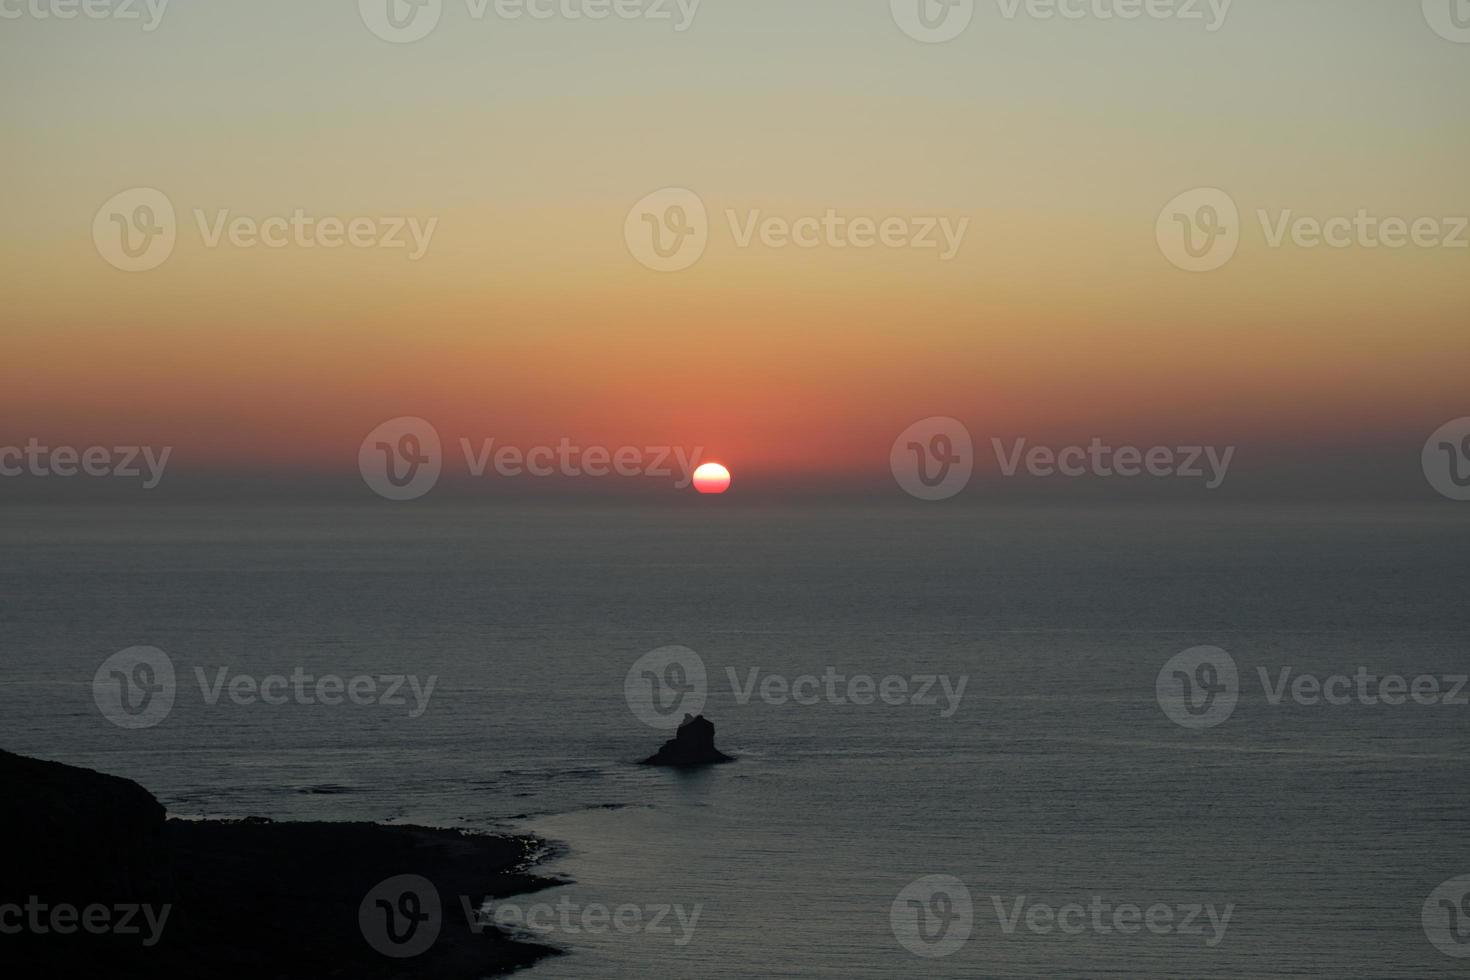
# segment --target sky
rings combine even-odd
[[[1445,239],[1470,211],[1469,44],[1440,35],[1418,1],[1236,0],[1222,20],[1099,18],[1120,0],[1087,0],[1080,19],[1038,17],[1003,0],[980,0],[965,32],[940,44],[906,34],[901,0],[702,0],[690,20],[674,1],[622,0],[649,17],[594,19],[475,17],[475,0],[445,0],[435,29],[409,44],[375,35],[371,1],[179,0],[140,20],[37,17],[54,0],[0,0],[0,122],[6,134],[0,444],[168,444],[179,471],[250,476],[354,474],[362,438],[386,419],[429,419],[446,442],[703,447],[737,473],[737,486],[890,487],[888,448],[908,425],[934,415],[961,419],[981,445],[996,436],[1039,443],[1228,444],[1291,481],[1319,466],[1369,474],[1400,467],[1424,491],[1415,463],[1427,435],[1468,407],[1470,249],[1440,245],[1313,247],[1271,236],[1283,218],[1431,219]],[[1160,217],[1174,198],[1200,188],[1220,189],[1238,209],[1238,247],[1220,268],[1187,272],[1161,242]],[[659,272],[640,257],[638,203],[669,187],[691,192],[704,210],[704,250],[688,268]],[[162,194],[176,214],[173,251],[146,272],[119,269],[99,243],[115,213],[133,219],[138,187]],[[366,219],[362,240],[407,239],[406,248],[233,244],[220,219],[259,223],[299,211],[313,221]],[[893,245],[854,246],[857,218],[893,221]],[[803,225],[816,245],[779,247],[767,219]],[[844,232],[812,231],[830,211]]]

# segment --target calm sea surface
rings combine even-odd
[[[1258,674],[1453,676],[1470,672],[1470,521],[1459,508],[1075,509],[872,507],[525,508],[497,507],[233,508],[7,507],[0,525],[0,656],[6,691],[0,746],[138,779],[177,815],[376,820],[536,832],[567,845],[551,866],[577,881],[522,903],[666,912],[667,932],[562,930],[549,938],[573,952],[531,972],[547,978],[747,977],[1451,977],[1466,969],[1432,945],[1420,921],[1429,893],[1470,869],[1470,705],[1271,703]],[[667,736],[636,719],[624,696],[625,675],[642,654],[673,643],[694,649],[708,668],[707,713],[738,764],[688,775],[633,766]],[[195,671],[213,683],[239,674],[436,675],[422,715],[406,705],[209,704]],[[743,705],[730,680],[825,674],[967,679],[956,711],[939,704],[767,703],[758,692]],[[124,731],[93,703],[93,674],[110,654],[139,644],[165,650],[178,670],[175,706],[157,727]],[[1203,644],[1225,649],[1239,665],[1239,702],[1226,722],[1208,730],[1177,726],[1159,706],[1155,680],[1170,657]],[[974,902],[969,939],[944,958],[920,959],[895,936],[890,910],[904,887],[931,874],[958,878]],[[1060,931],[1030,909],[1096,904],[1232,909],[1222,933],[1202,914],[1202,935],[1092,927]],[[931,906],[938,928],[958,928],[950,907]]]

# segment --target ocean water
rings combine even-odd
[[[550,866],[576,883],[520,900],[575,909],[636,907],[644,924],[662,907],[669,931],[556,929],[546,939],[571,951],[531,970],[542,978],[749,977],[1455,977],[1467,968],[1430,941],[1421,914],[1435,888],[1470,871],[1470,705],[1270,703],[1258,674],[1453,676],[1470,672],[1470,519],[1456,506],[1358,508],[762,507],[717,507],[581,507],[9,507],[0,533],[0,647],[7,693],[0,746],[138,779],[177,815],[378,820],[537,833],[562,844]],[[690,774],[634,766],[667,736],[636,718],[623,693],[634,661],[667,644],[692,648],[708,668],[706,712],[736,764]],[[195,670],[211,683],[238,674],[435,675],[425,711],[395,705],[208,703]],[[959,704],[779,704],[740,696],[730,679],[819,675],[966,678]],[[112,653],[141,644],[165,650],[178,671],[175,705],[156,727],[128,731],[106,720],[93,699],[93,674]],[[1217,728],[1181,727],[1161,707],[1155,683],[1171,657],[1204,644],[1226,650],[1239,666],[1239,703]],[[1184,933],[1027,925],[1027,909],[1099,904],[1231,910],[1227,926]],[[912,882],[939,874],[959,881],[974,906],[968,927],[946,905],[924,904],[926,936],[958,939],[944,957],[919,957],[894,929],[894,903]]]

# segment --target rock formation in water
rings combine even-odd
[[[678,729],[674,738],[664,743],[657,753],[644,760],[641,764],[648,765],[685,768],[732,762],[733,758],[719,751],[714,744],[715,726],[703,716],[693,716],[686,714]]]

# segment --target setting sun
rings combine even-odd
[[[705,463],[697,468],[693,477],[693,484],[696,490],[703,494],[722,494],[727,490],[731,482],[731,474],[725,466],[717,463]]]

